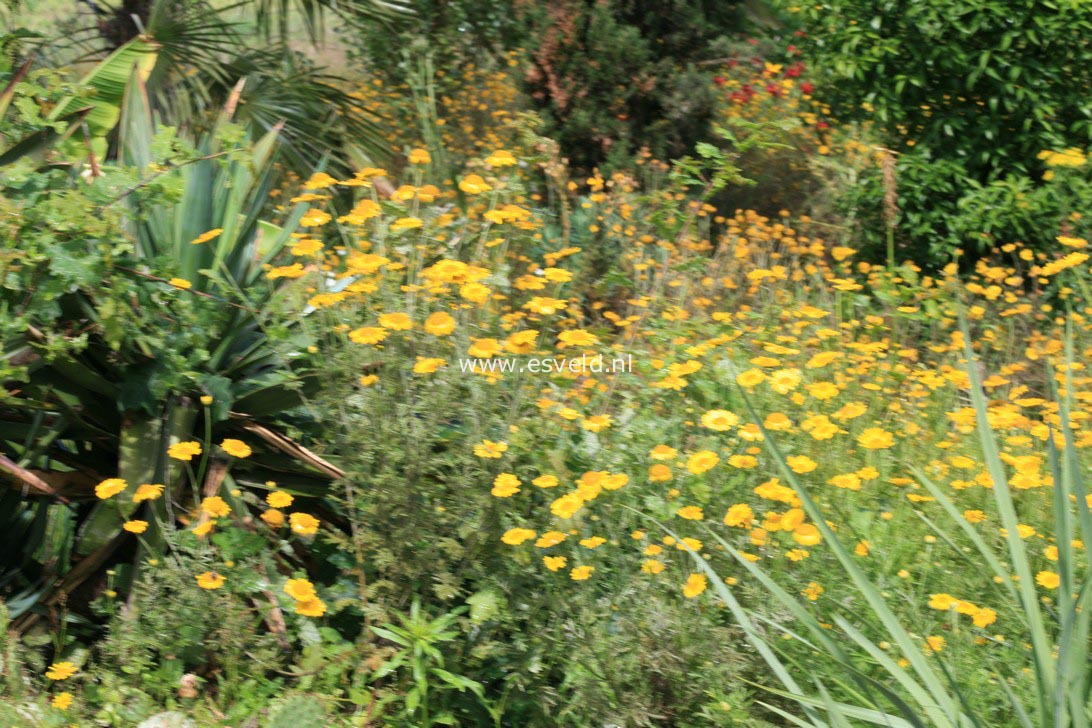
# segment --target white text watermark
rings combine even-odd
[[[585,353],[578,357],[537,357],[519,358],[511,357],[489,358],[459,358],[459,365],[462,373],[517,373],[546,374],[562,373],[577,374],[610,374],[633,373],[633,356],[629,355],[612,358],[606,358],[600,355],[589,355]]]

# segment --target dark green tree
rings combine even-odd
[[[546,2],[485,3],[478,0],[417,0],[411,5],[414,12],[395,35],[382,33],[373,26],[363,28],[358,45],[366,62],[390,75],[397,82],[404,82],[410,71],[399,49],[412,47],[414,38],[424,38],[437,66],[449,69],[466,62],[485,63],[512,49],[526,51],[521,84],[547,124],[544,134],[558,140],[573,166],[583,169],[623,162],[644,146],[660,157],[679,156],[692,150],[694,142],[708,137],[714,98],[705,73],[695,64],[727,55],[728,40],[745,26],[742,4],[736,0],[667,1],[631,0],[550,0]]]
[[[582,168],[627,158],[644,146],[661,158],[679,156],[691,150],[694,143],[708,137],[714,99],[706,74],[697,71],[694,63],[724,55],[729,35],[740,32],[743,19],[737,2],[651,2],[628,0],[607,3],[559,0],[534,7],[528,18],[528,49],[532,63],[525,80],[530,94],[572,162]]]

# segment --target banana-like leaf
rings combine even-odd
[[[147,79],[155,65],[159,45],[152,40],[138,37],[123,45],[100,62],[80,81],[80,86],[91,87],[95,92],[89,100],[75,95],[58,103],[49,116],[50,120],[57,120],[90,103],[92,107],[85,118],[95,154],[101,158],[106,154],[106,135],[117,125],[121,115],[121,104],[131,76],[135,72],[143,79]]]

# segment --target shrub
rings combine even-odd
[[[800,26],[800,43],[817,73],[817,94],[840,122],[872,121],[884,144],[897,153],[900,198],[899,237],[919,261],[945,262],[956,248],[966,246],[982,254],[981,234],[1026,242],[1044,250],[1052,247],[1065,219],[1052,205],[1029,204],[987,191],[991,204],[1005,204],[1006,227],[991,215],[982,215],[983,189],[996,191],[997,186],[1030,190],[1042,187],[1047,166],[1039,155],[1043,150],[1086,149],[1092,141],[1092,47],[1073,38],[1092,29],[1092,8],[1085,3],[1011,2],[966,3],[961,0],[933,0],[908,4],[898,13],[879,0],[840,0],[819,4],[780,2],[791,22]],[[859,207],[866,219],[862,228],[881,251],[884,231],[881,184],[871,183],[860,192]]]

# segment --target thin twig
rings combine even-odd
[[[228,155],[238,150],[230,149],[199,157],[176,164],[171,164],[153,174],[138,184],[127,189],[114,199],[100,206],[96,209],[96,213],[102,212],[116,203],[121,201],[140,189],[147,186],[160,177],[168,173],[197,162],[209,160]]]
[[[230,301],[211,294],[190,289],[179,288],[179,290],[195,295],[211,299],[224,304],[230,306],[255,314],[260,313],[256,310]],[[170,285],[174,287],[170,280],[130,268],[124,266],[116,265],[115,268],[152,280]]]
[[[80,125],[86,147],[88,152],[88,159],[91,172],[91,178],[95,179],[102,176],[102,171],[96,159],[92,144],[91,134],[86,119],[85,115],[81,120]]]

